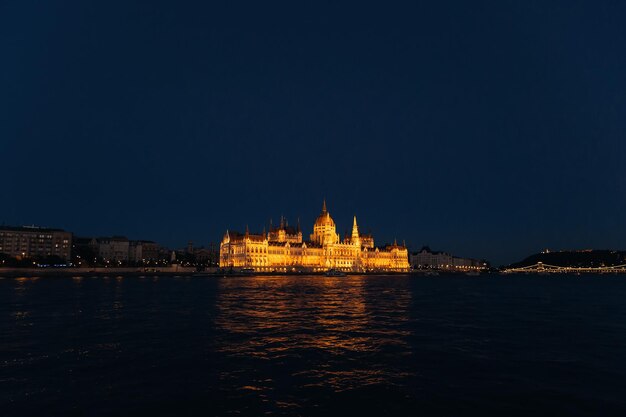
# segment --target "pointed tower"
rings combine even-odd
[[[327,211],[325,197],[323,200],[322,214],[327,214]]]
[[[296,231],[297,241],[298,243],[302,243],[302,233],[299,216],[297,219],[297,226]]]
[[[360,247],[361,246],[361,242],[359,233],[358,228],[356,216],[354,216],[353,221],[353,226],[351,236],[351,240],[352,244]]]

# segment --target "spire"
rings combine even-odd
[[[326,214],[327,213],[326,202],[324,197],[323,202],[322,213]]]
[[[352,244],[358,247],[362,246],[361,245],[361,241],[357,223],[356,216],[354,216],[353,221],[352,233],[349,239]]]
[[[354,216],[353,223],[353,225],[351,237],[353,241],[354,241],[359,238],[358,226],[357,223],[356,216]]]
[[[297,232],[301,232],[300,224],[300,220],[298,216],[297,221]]]
[[[245,235],[248,236],[249,234],[249,228],[247,224],[246,226],[246,230]]]

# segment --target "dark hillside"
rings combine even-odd
[[[569,267],[591,267],[610,266],[626,264],[626,251],[600,250],[582,250],[580,251],[569,251],[547,252],[538,253],[530,256],[519,262],[511,264],[510,267],[520,267],[532,265],[541,262],[551,265]]]

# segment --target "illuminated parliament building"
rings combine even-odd
[[[270,226],[269,233],[251,234],[247,229],[244,234],[226,231],[220,245],[220,268],[251,268],[256,271],[279,272],[304,271],[325,271],[329,269],[336,269],[348,272],[405,272],[409,270],[408,252],[406,246],[395,243],[382,248],[375,247],[373,237],[369,235],[360,234],[355,215],[351,235],[341,240],[334,221],[327,210],[325,201],[321,213],[317,218],[309,241],[304,241],[299,225],[296,227],[288,226],[283,219],[277,227]]]

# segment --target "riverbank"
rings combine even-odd
[[[114,275],[170,275],[174,274],[179,275],[192,275],[198,272],[195,267],[184,267],[177,265],[172,266],[152,268],[124,267],[113,267],[75,268],[0,268],[0,277],[42,277],[61,276],[65,277],[70,276],[91,276]],[[212,272],[216,272],[218,268],[214,268]]]
[[[286,272],[244,272],[237,270],[228,270],[217,268],[208,268],[203,271],[199,271],[194,267],[183,267],[176,265],[156,268],[119,267],[77,268],[0,268],[0,277],[12,278],[21,277],[59,277],[92,276],[122,275],[127,276],[143,276],[147,275],[156,276],[169,276],[173,275],[182,276],[195,276],[199,277],[224,276],[307,276],[315,275],[318,276],[325,276],[325,272],[294,271]],[[416,272],[346,272],[346,275],[401,275],[416,274]]]

